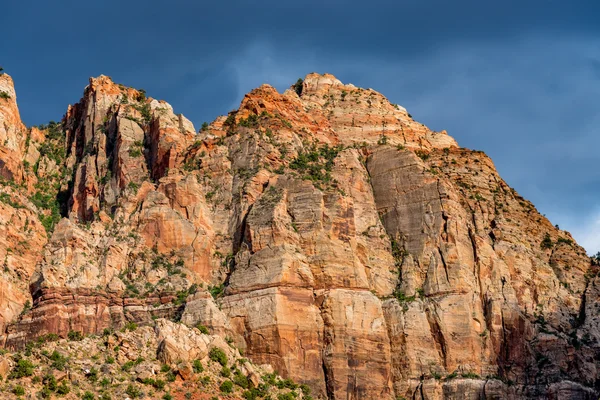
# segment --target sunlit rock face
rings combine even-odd
[[[225,338],[256,364],[269,364],[284,376],[309,385],[314,397],[337,399],[598,398],[600,333],[598,269],[567,232],[559,230],[500,178],[491,160],[483,153],[462,148],[444,131],[435,133],[375,91],[344,84],[331,75],[310,74],[282,94],[266,84],[244,96],[239,108],[196,131],[190,122],[167,103],[146,97],[145,92],[125,87],[104,76],[92,79],[81,100],[69,108],[61,123],[28,129],[20,122],[12,79],[0,75],[0,89],[8,94],[0,102],[0,201],[0,256],[6,260],[0,283],[0,323],[5,347],[19,347],[41,335],[52,332],[64,337],[73,330],[89,334],[130,322],[149,325],[162,316]],[[165,346],[163,357],[175,357],[177,345]],[[203,354],[207,349],[189,340],[185,345]]]

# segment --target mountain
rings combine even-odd
[[[20,120],[13,83],[7,74],[0,76],[0,231],[0,259],[4,259],[0,296],[0,323],[2,346],[14,352],[51,335],[64,339],[56,346],[69,346],[69,337],[94,335],[135,324],[155,332],[171,320],[193,328],[189,332],[226,340],[258,368],[269,368],[311,390],[293,393],[300,398],[363,399],[553,398],[558,399],[596,399],[600,391],[599,268],[569,234],[553,225],[499,176],[492,161],[482,152],[462,148],[445,131],[434,132],[378,92],[344,84],[333,76],[311,73],[281,94],[266,84],[245,95],[238,109],[197,129],[167,103],[103,77],[91,78],[80,102],[68,108],[61,122],[27,129]],[[7,369],[18,367],[19,354],[6,357]],[[177,337],[169,341],[174,348],[184,346]]]

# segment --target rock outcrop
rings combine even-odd
[[[461,148],[445,131],[435,132],[413,120],[407,111],[376,92],[345,85],[331,75],[311,74],[282,94],[266,84],[246,95],[238,108],[195,133],[193,125],[165,102],[145,97],[145,92],[116,84],[107,77],[92,78],[80,102],[69,108],[63,121],[27,131],[19,120],[11,80],[9,98],[0,101],[8,143],[0,152],[4,177],[15,184],[1,186],[0,216],[8,239],[0,239],[0,256],[23,240],[28,243],[3,276],[4,344],[17,348],[49,332],[65,338],[72,330],[92,335],[133,322],[157,327],[159,360],[190,362],[184,352],[203,358],[211,345],[191,326],[228,340],[256,364],[269,364],[280,373],[308,385],[316,397],[336,399],[395,398],[596,398],[600,389],[599,269],[567,233],[554,226],[500,178],[491,160],[481,152]],[[30,277],[31,308],[20,312],[27,299],[26,284]],[[163,317],[183,322],[177,326],[153,320]],[[28,132],[24,142],[14,132]],[[42,189],[48,189],[50,197],[41,197]]]
[[[229,399],[243,399],[264,397],[310,399],[309,388],[278,376],[268,367],[253,364],[241,356],[240,352],[224,341],[221,336],[204,334],[197,329],[158,318],[155,329],[128,324],[126,328],[116,332],[106,329],[101,336],[83,337],[77,332],[62,340],[52,334],[39,337],[35,343],[30,343],[25,353],[4,354],[0,359],[0,371],[7,379],[2,388],[2,398],[9,399],[36,398],[93,399],[129,399],[140,398],[158,400],[170,399],[203,400],[225,396]]]

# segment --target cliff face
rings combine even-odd
[[[282,95],[266,84],[246,95],[238,109],[196,132],[191,123],[166,103],[145,97],[145,92],[118,85],[106,77],[92,78],[80,102],[69,108],[62,122],[27,131],[19,120],[10,77],[0,77],[10,84],[10,99],[0,99],[0,116],[5,120],[0,156],[3,180],[0,216],[6,234],[0,241],[0,255],[8,255],[3,277],[4,345],[16,348],[43,334],[94,333],[132,321],[150,325],[156,317],[167,317],[191,326],[206,325],[212,333],[227,337],[255,363],[272,365],[278,372],[310,386],[317,396],[335,399],[396,398],[596,398],[599,387],[600,331],[598,315],[599,271],[567,232],[560,231],[499,177],[491,160],[482,153],[461,148],[446,132],[433,132],[377,92],[345,85],[331,75],[311,74]],[[32,308],[24,308],[29,277]],[[29,245],[17,255],[12,251],[23,240]]]

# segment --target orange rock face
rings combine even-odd
[[[164,102],[145,97],[143,92],[113,83],[108,77],[92,78],[80,102],[69,108],[61,124],[27,131],[19,120],[11,81],[6,75],[0,78],[11,98],[0,101],[0,115],[6,122],[0,134],[9,139],[0,152],[2,177],[16,184],[1,186],[0,220],[5,234],[0,240],[0,257],[5,253],[10,265],[2,277],[0,299],[4,344],[17,348],[39,335],[52,332],[64,336],[71,330],[93,333],[131,321],[150,325],[155,317],[168,317],[228,338],[257,364],[269,364],[280,373],[310,386],[315,397],[335,399],[458,398],[597,398],[600,380],[599,271],[568,233],[553,226],[499,177],[492,162],[483,153],[460,148],[446,132],[433,132],[377,92],[343,84],[331,75],[312,74],[282,94],[266,84],[246,95],[238,110],[195,133],[193,125]],[[164,337],[161,358],[177,358],[178,344]],[[203,354],[206,348],[190,339],[183,346]],[[39,197],[43,187],[55,187],[52,200]],[[29,283],[32,308],[22,313]],[[13,251],[24,240],[29,244],[17,254]],[[17,132],[26,132],[26,140],[19,139]]]
[[[26,129],[24,125],[21,121],[19,112],[16,101],[16,94],[12,78],[6,74],[0,74],[0,177],[7,180],[11,180],[17,183],[21,183],[24,179],[24,173],[23,162],[26,140]]]

